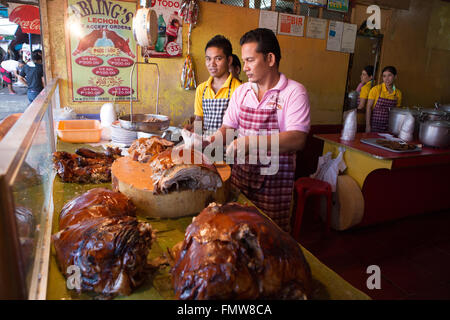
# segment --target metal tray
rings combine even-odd
[[[139,131],[149,133],[161,133],[168,128],[170,124],[170,120],[168,116],[155,114],[133,114],[132,117],[128,114],[123,116],[119,118],[120,126],[125,129],[133,131]],[[156,118],[162,120],[158,122],[146,122],[144,121],[152,118]]]
[[[374,138],[370,138],[366,139],[361,139],[360,141],[363,143],[382,149],[392,152],[401,153],[419,152],[423,149],[420,147],[416,146],[416,148],[415,149],[407,150],[396,150],[385,147],[380,145],[376,143],[376,140],[386,140],[388,139]]]

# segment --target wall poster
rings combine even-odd
[[[181,0],[152,0],[151,8],[156,12],[158,28],[158,37],[155,46],[146,49],[142,48],[142,55],[146,56],[162,58],[178,57],[182,55],[182,18],[177,14],[181,6]]]
[[[278,31],[278,35],[279,34],[303,37],[301,36],[303,36],[305,17],[303,16],[293,15],[289,14],[279,13]]]
[[[133,71],[133,89],[130,88],[130,75],[132,67],[136,59],[137,46],[132,33],[132,21],[137,8],[136,0],[114,1],[66,0],[66,46],[70,80],[70,84],[72,92],[72,100],[76,102],[97,101],[129,100],[132,93],[133,100],[137,100],[137,68]]]

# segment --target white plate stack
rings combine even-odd
[[[111,126],[111,139],[113,143],[117,143],[122,144],[129,146],[133,143],[133,141],[137,139],[137,132],[129,130],[127,130],[121,127],[118,121],[115,121]]]

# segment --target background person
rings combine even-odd
[[[397,71],[395,67],[391,66],[386,66],[382,71],[382,75],[383,83],[373,87],[369,93],[366,110],[366,132],[388,132],[389,109],[392,108],[401,106],[402,98],[402,92],[395,86],[395,82],[397,75]]]
[[[368,65],[362,70],[361,75],[360,77],[361,81],[356,90],[357,91],[359,92],[359,96],[357,101],[358,107],[358,109],[363,110],[366,108],[366,104],[369,94],[370,91],[373,85],[373,76],[374,68],[372,65]]]
[[[241,72],[241,63],[238,56],[234,54],[232,54],[232,63],[229,71],[232,73],[233,77],[237,79],[241,82],[242,82],[239,77]]]
[[[32,62],[28,62],[22,69],[19,75],[20,79],[28,85],[27,95],[30,103],[36,98],[43,89],[45,81],[44,80],[42,61],[42,56],[37,52],[32,52]]]
[[[216,35],[206,44],[205,51],[205,63],[210,75],[209,79],[205,82],[201,83],[197,88],[195,97],[194,108],[195,121],[203,121],[203,132],[210,134],[214,132],[221,127],[223,117],[231,97],[236,88],[240,86],[241,82],[232,76],[229,70],[232,63],[232,46],[229,40],[221,35]],[[193,125],[189,125],[184,127],[189,130],[193,130]]]
[[[0,72],[3,80],[7,85],[9,92],[9,94],[16,94],[12,85],[13,83],[12,77],[13,73],[16,77],[20,76],[18,74],[19,69],[23,67],[25,63],[21,60],[17,61],[15,60],[6,60],[1,62],[0,68]]]

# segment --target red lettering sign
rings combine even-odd
[[[125,57],[113,57],[115,58],[111,58],[107,61],[111,66],[120,67],[127,67],[132,66],[134,62],[132,59]]]
[[[108,93],[112,95],[123,96],[128,96],[131,94],[129,93],[134,93],[134,89],[130,91],[130,88],[128,87],[123,86],[119,86],[117,87],[109,88]]]
[[[118,74],[119,72],[119,70],[118,69],[114,67],[105,66],[102,66],[92,69],[92,71],[95,75],[102,76],[114,76]]]
[[[101,88],[96,86],[83,86],[85,87],[80,87],[77,91],[78,94],[84,96],[98,96],[103,94],[104,92],[105,91]]]
[[[103,61],[101,58],[94,56],[83,56],[78,58],[74,61],[78,64],[82,66],[92,67],[101,65],[102,63],[103,65]]]

